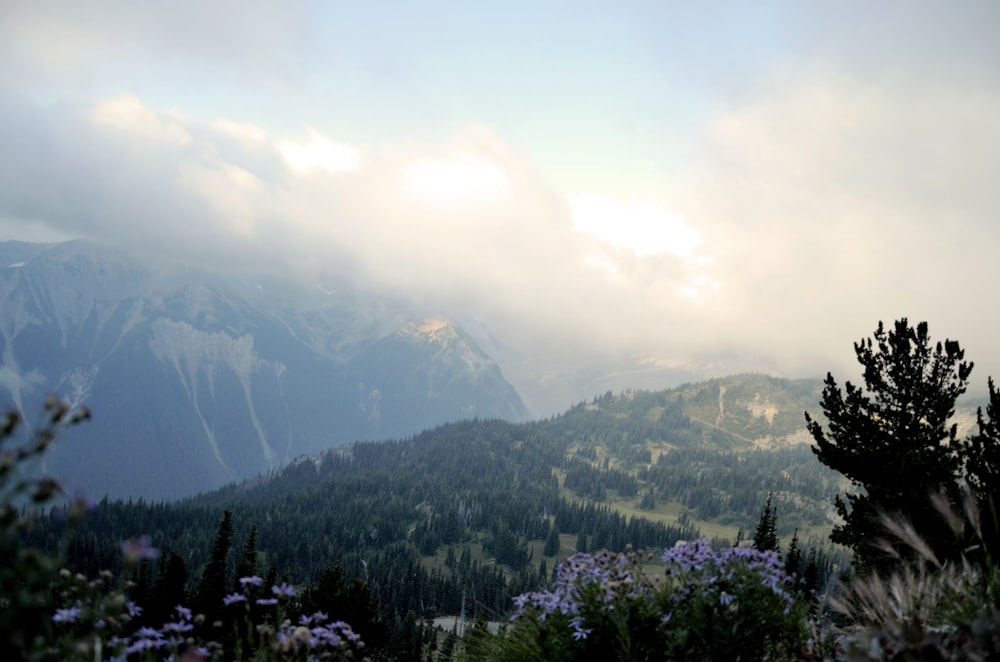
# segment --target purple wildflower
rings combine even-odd
[[[52,618],[53,621],[59,623],[75,623],[79,622],[80,613],[80,609],[76,607],[61,609],[57,609],[55,614]]]
[[[263,579],[258,576],[254,575],[247,577],[242,577],[239,581],[241,585],[245,587],[249,585],[255,587],[259,587],[263,585]]]
[[[149,536],[143,536],[138,539],[134,538],[126,540],[121,543],[121,551],[126,563],[134,565],[142,560],[156,560],[159,556],[159,550],[151,546],[151,542]]]
[[[236,603],[243,602],[247,599],[246,596],[240,593],[233,593],[223,598],[223,602],[225,606],[229,606]]]

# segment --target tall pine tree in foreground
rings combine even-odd
[[[205,615],[208,623],[214,622],[223,611],[223,599],[227,594],[227,560],[233,535],[232,512],[226,510],[220,523],[212,549],[209,561],[202,574],[195,596],[195,608],[197,612]]]
[[[964,352],[957,341],[931,342],[926,321],[912,327],[904,317],[889,331],[880,322],[874,336],[854,344],[856,356],[863,369],[864,388],[846,381],[843,391],[828,373],[820,404],[827,421],[827,429],[806,412],[807,426],[817,445],[813,449],[821,462],[846,476],[858,490],[836,500],[837,511],[844,523],[834,527],[831,539],[852,548],[860,572],[889,570],[897,561],[879,547],[879,540],[887,538],[879,514],[904,514],[940,558],[953,558],[960,554],[960,544],[931,504],[931,494],[943,492],[954,505],[961,501],[959,478],[967,470],[965,452],[968,446],[958,440],[956,425],[951,423],[957,398],[965,392],[973,364],[964,360]],[[905,545],[895,547],[900,556],[907,557]]]

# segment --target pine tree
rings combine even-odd
[[[165,561],[161,561],[158,571],[158,575],[151,590],[148,604],[144,605],[143,622],[158,626],[167,621],[177,605],[183,605],[187,603],[187,594],[186,590],[189,574],[183,559],[175,552],[170,552]]]
[[[836,500],[837,511],[845,523],[835,526],[830,539],[853,549],[859,572],[891,570],[897,560],[881,551],[878,540],[886,538],[879,514],[905,514],[920,534],[941,557],[955,557],[959,552],[959,545],[931,504],[930,494],[944,491],[956,505],[960,500],[958,480],[962,470],[962,444],[958,442],[956,425],[949,423],[958,397],[965,392],[973,364],[964,360],[964,352],[955,340],[931,344],[926,321],[912,328],[904,317],[888,332],[880,321],[873,338],[863,339],[853,347],[863,370],[864,388],[846,382],[843,392],[830,373],[826,378],[820,406],[827,420],[828,430],[806,413],[807,426],[817,445],[813,449],[820,461],[850,479],[856,491]],[[906,546],[898,545],[897,552],[906,559]]]
[[[543,556],[554,557],[559,554],[560,546],[559,530],[556,525],[550,525],[550,526],[543,550]]]
[[[195,608],[197,612],[205,615],[207,623],[211,624],[223,610],[223,599],[226,595],[227,584],[227,561],[233,532],[232,517],[231,511],[226,510],[220,523],[211,552],[210,559],[204,570],[196,592],[195,601]]]
[[[974,494],[980,513],[980,534],[983,549],[978,552],[980,560],[990,559],[995,563],[1000,557],[1000,394],[991,378],[988,382],[989,398],[985,419],[981,406],[977,412],[978,433],[972,436],[968,441],[966,457],[966,467],[967,480]]]
[[[243,588],[239,580],[245,577],[249,577],[257,575],[257,528],[255,523],[253,523],[246,542],[243,548],[240,561],[237,567],[233,583],[234,591],[241,591]]]
[[[981,406],[977,411],[978,433],[970,439],[966,456],[968,481],[981,496],[986,497],[997,494],[1000,489],[1000,394],[991,378],[988,382],[989,398],[985,418]]]
[[[788,549],[785,558],[785,569],[787,574],[794,577],[801,577],[802,555],[798,540],[798,529],[796,529],[789,543]]]
[[[773,493],[769,493],[767,501],[758,521],[753,538],[753,547],[758,550],[763,551],[777,551],[779,548],[779,541],[776,531],[776,507],[772,507],[772,503]]]

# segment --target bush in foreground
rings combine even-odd
[[[714,550],[707,540],[696,540],[667,549],[661,557],[665,565],[662,577],[650,577],[642,563],[653,560],[641,552],[577,554],[561,563],[551,590],[525,594],[515,599],[516,609],[510,629],[496,637],[482,636],[467,643],[467,652],[471,658],[507,660],[771,660],[792,659],[805,648],[808,638],[808,603],[795,597],[792,578],[785,573],[778,554],[742,547]]]

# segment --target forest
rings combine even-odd
[[[778,567],[797,604],[811,605],[795,618],[827,611],[816,602],[852,576],[852,554],[860,549],[845,537],[841,495],[879,494],[846,467],[836,470],[822,460],[824,418],[805,417],[820,445],[789,444],[766,448],[732,441],[781,432],[781,422],[737,411],[706,425],[706,407],[716,407],[722,393],[756,384],[755,403],[766,386],[769,399],[808,397],[817,389],[757,376],[742,376],[725,384],[689,385],[668,391],[607,393],[547,419],[525,423],[472,419],[444,425],[403,440],[357,443],[300,459],[283,469],[178,502],[61,499],[55,481],[5,472],[9,495],[22,492],[16,507],[5,506],[3,594],[24,598],[16,615],[4,604],[8,652],[23,651],[54,636],[52,619],[30,620],[31,610],[51,611],[54,599],[70,605],[57,612],[63,619],[80,619],[82,604],[107,606],[117,599],[136,613],[116,621],[139,646],[138,632],[151,632],[188,604],[200,617],[184,617],[174,623],[192,638],[216,643],[219,651],[266,650],[264,632],[248,623],[268,623],[276,645],[295,639],[282,626],[320,614],[348,625],[369,659],[444,660],[459,656],[502,659],[525,632],[523,623],[545,613],[546,586],[571,587],[572,600],[585,599],[565,573],[606,556],[636,590],[629,599],[653,602],[664,584],[646,580],[651,567],[694,567],[683,555],[654,558],[661,550],[692,549],[720,567],[750,559],[717,551],[747,549],[764,555],[746,567]],[[33,459],[87,416],[51,400],[51,426],[22,445],[13,462]],[[838,385],[829,377],[820,402],[824,415],[838,421]],[[353,654],[343,630],[324,633],[340,642],[333,655]],[[588,638],[579,613],[571,619],[577,643]],[[647,614],[638,620],[654,640],[663,635]],[[12,443],[18,420],[11,415],[3,434]],[[58,581],[43,572],[46,563],[58,564]],[[89,622],[110,622],[94,605]],[[24,579],[25,572],[38,574],[38,586]],[[727,606],[732,594],[723,592],[718,600]],[[506,636],[512,615],[520,619]],[[246,603],[243,613],[229,607]]]

